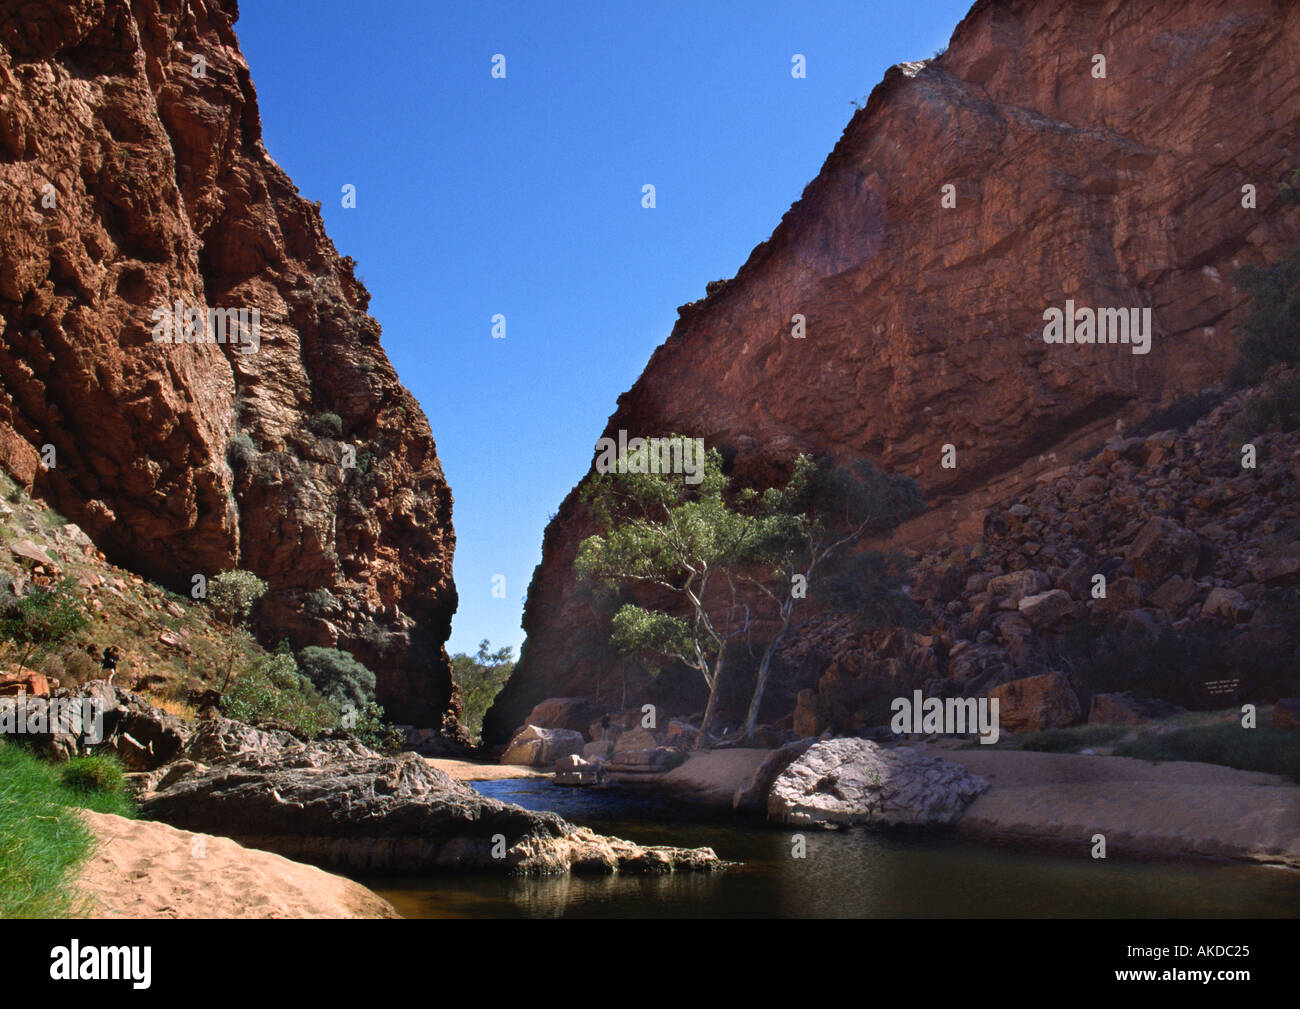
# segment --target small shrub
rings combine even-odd
[[[327,588],[322,587],[316,589],[308,595],[304,608],[309,615],[319,618],[326,616],[337,608],[337,600]]]
[[[272,722],[283,726],[301,738],[310,739],[339,724],[338,709],[323,697],[308,678],[301,675],[292,656],[280,653],[264,657],[235,681],[230,690],[222,698],[221,709],[228,717],[253,725],[261,725]]]
[[[337,649],[314,646],[308,646],[299,653],[299,660],[303,672],[322,695],[340,708],[349,703],[359,712],[375,701],[376,687],[375,675],[349,653]]]
[[[220,620],[226,624],[229,630],[227,665],[221,690],[223,693],[232,673],[237,644],[236,632],[247,620],[253,607],[267,591],[267,583],[250,572],[239,569],[223,572],[210,580],[208,587],[207,601]]]
[[[319,437],[334,438],[341,437],[343,430],[343,423],[341,417],[334,413],[324,413],[314,416],[309,422],[309,429]]]
[[[88,620],[80,599],[76,582],[70,576],[51,588],[37,587],[21,599],[14,597],[8,585],[0,587],[0,639],[11,644],[20,655],[18,667],[19,672],[33,655],[44,656],[85,626]]]
[[[252,465],[255,461],[258,453],[250,434],[241,431],[233,436],[228,447],[227,458],[232,468],[238,469]]]
[[[383,708],[372,702],[359,709],[346,706],[342,725],[365,744],[381,752],[392,755],[402,752],[406,749],[406,738],[404,733],[395,726],[386,722]]]
[[[93,657],[83,648],[76,645],[66,644],[46,657],[41,665],[41,672],[47,676],[58,679],[61,686],[78,686],[103,676],[100,661]]]
[[[124,772],[120,763],[113,756],[98,754],[73,758],[59,767],[60,782],[79,799],[91,801],[101,804],[110,804],[127,801],[127,792]]]
[[[1290,432],[1300,428],[1300,377],[1290,375],[1271,378],[1248,396],[1241,413],[1232,426],[1231,435],[1234,441],[1244,441],[1272,430]]]
[[[1239,359],[1234,372],[1234,380],[1248,384],[1260,381],[1275,364],[1300,364],[1300,246],[1276,262],[1263,267],[1247,266],[1239,268],[1233,275],[1234,284],[1251,295],[1250,308],[1238,328]],[[1283,185],[1283,197],[1291,202],[1296,191],[1293,186]],[[1291,182],[1297,181],[1297,173],[1292,173]]]

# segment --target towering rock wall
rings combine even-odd
[[[1298,221],[1277,207],[1277,182],[1300,161],[1300,6],[1281,0],[980,0],[960,24],[940,59],[893,67],[853,118],[816,179],[735,276],[679,311],[681,319],[609,421],[605,434],[689,434],[721,448],[741,482],[761,485],[781,476],[798,450],[866,458],[919,481],[931,510],[901,535],[921,546],[978,534],[985,506],[1008,498],[1044,471],[1064,466],[1151,409],[1223,377],[1234,360],[1233,314],[1243,297],[1230,283],[1234,267],[1275,257],[1286,247]],[[499,740],[545,696],[592,695],[618,665],[601,643],[603,629],[573,577],[572,558],[590,527],[575,491],[549,526],[524,617],[528,638],[520,664],[486,721],[485,732]],[[1154,332],[1148,354],[1130,347],[1045,344],[1044,310],[1067,301],[1089,308],[1150,308]],[[956,447],[956,468],[941,467],[943,445]],[[1257,208],[1242,206],[1245,185],[1257,187]],[[806,338],[792,337],[794,315],[806,318]]]
[[[2,0],[0,21],[0,463],[87,531],[112,560],[188,593],[194,576],[242,566],[271,584],[257,615],[267,638],[348,648],[378,672],[380,701],[399,719],[436,726],[455,702],[444,645],[454,610],[452,502],[426,418],[396,376],[379,344],[380,327],[366,312],[370,296],[325,234],[318,206],[304,200],[264,147],[255,92],[233,29],[239,10],[233,0]],[[250,325],[232,342],[157,342],[163,313],[170,315],[189,309],[258,310],[259,333]],[[52,468],[41,466],[44,446],[53,446]]]

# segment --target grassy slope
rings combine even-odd
[[[107,645],[116,645],[121,653],[116,683],[146,695],[155,705],[187,718],[195,715],[189,699],[204,689],[220,684],[226,665],[228,633],[213,620],[205,606],[106,562],[97,550],[79,548],[63,517],[26,494],[7,474],[0,470],[0,575],[32,580],[32,562],[11,554],[10,545],[25,538],[45,550],[63,574],[76,578],[92,620],[74,641],[32,665],[66,686],[100,676],[98,660],[87,655],[87,645],[99,656]],[[238,633],[235,668],[239,670],[266,653],[250,636]],[[10,646],[0,648],[0,669],[17,667],[18,656]],[[176,643],[160,641],[161,635]]]

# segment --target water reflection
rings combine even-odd
[[[629,789],[566,789],[538,779],[475,783],[482,793],[534,809],[550,809],[575,822],[641,843],[713,847],[721,857],[744,863],[716,875],[513,878],[480,875],[364,880],[408,917],[644,918],[681,917],[1294,917],[1300,914],[1300,872],[1234,863],[1106,860],[1018,850],[1012,847],[978,846],[931,834],[879,833],[867,830],[805,832],[806,858],[791,858],[793,830],[772,828],[760,821],[713,816]]]

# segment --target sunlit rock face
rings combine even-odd
[[[452,503],[428,423],[379,346],[380,327],[366,312],[370,296],[325,234],[318,206],[305,201],[263,146],[256,97],[234,30],[235,0],[13,0],[0,4],[0,213],[0,463],[89,533],[112,560],[188,593],[194,578],[237,566],[257,572],[271,587],[257,614],[265,640],[345,647],[377,671],[380,702],[400,721],[437,726],[456,705],[444,646],[454,608]],[[201,314],[206,328],[185,332],[186,313]],[[53,446],[53,468],[41,466],[44,447]]]
[[[797,450],[864,458],[919,481],[931,510],[900,533],[902,541],[923,548],[980,534],[984,509],[1010,499],[1044,473],[1077,460],[1153,408],[1223,377],[1234,361],[1234,313],[1244,297],[1230,282],[1235,266],[1276,258],[1294,239],[1298,212],[1279,207],[1278,185],[1300,152],[1299,6],[1267,0],[1126,3],[1120,0],[980,0],[963,20],[940,59],[889,69],[797,203],[733,278],[681,309],[677,327],[618,405],[604,434],[661,435],[676,431],[721,448],[741,482],[761,485],[782,477]],[[529,596],[523,659],[484,725],[489,738],[504,742],[532,705],[550,696],[617,697],[627,668],[633,697],[655,693],[638,670],[620,666],[603,644],[602,626],[573,580],[572,560],[590,525],[575,491],[549,526]],[[1090,309],[1151,309],[1151,346],[1046,343],[1044,313],[1069,301]],[[662,687],[665,700],[687,710],[699,700]],[[956,466],[941,466],[945,444],[953,447]]]

